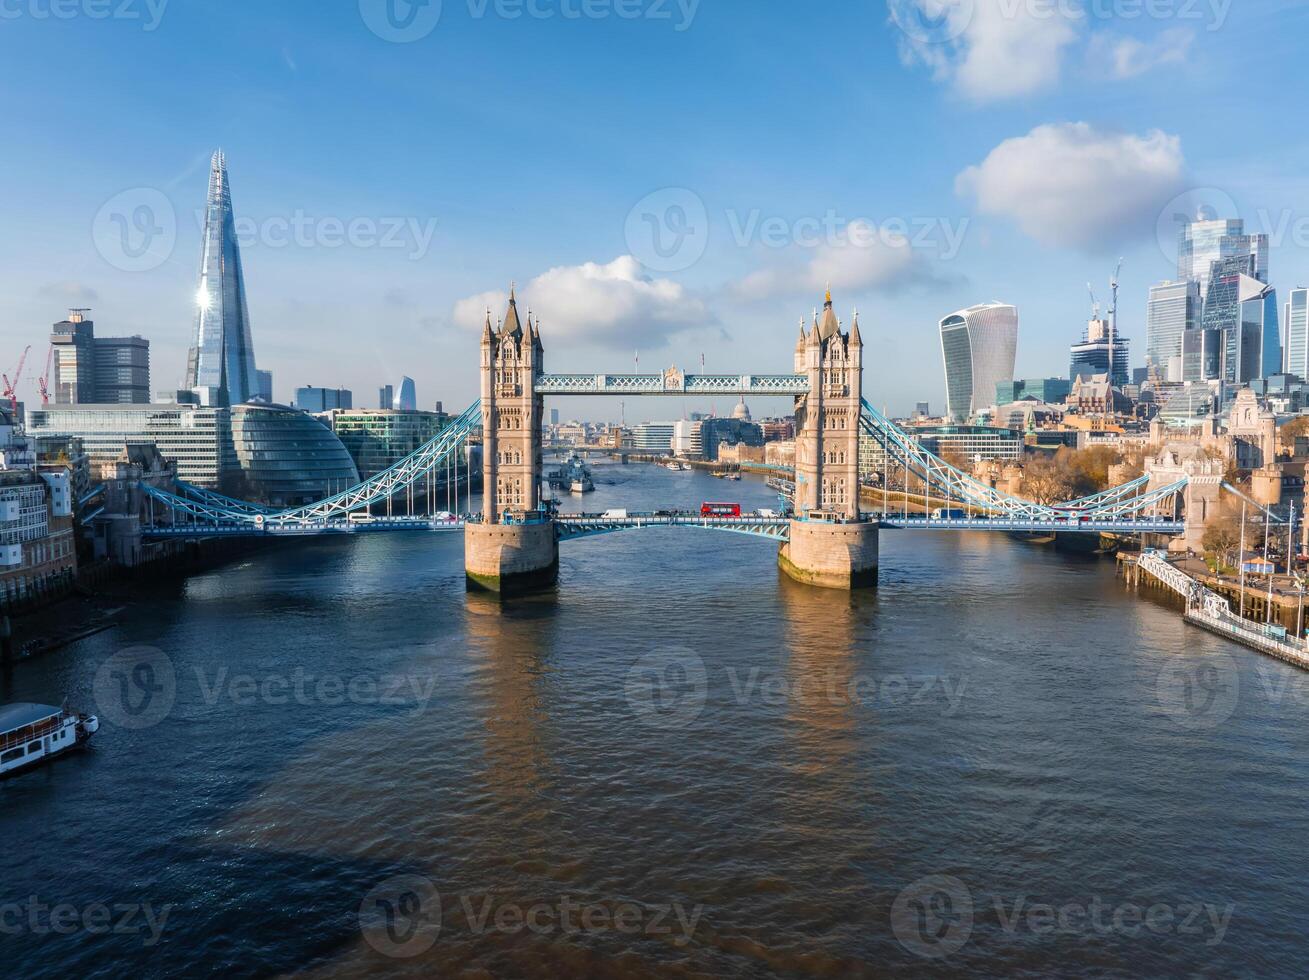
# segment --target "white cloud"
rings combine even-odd
[[[900,44],[902,58],[907,64],[922,63],[931,69],[938,80],[951,82],[964,96],[979,103],[1026,96],[1055,84],[1059,78],[1065,50],[1079,38],[1082,19],[1066,4],[1025,3],[1020,0],[888,0],[892,23],[901,31]]]
[[[1090,44],[1089,55],[1093,68],[1116,79],[1127,79],[1136,77],[1162,65],[1184,63],[1196,39],[1195,30],[1183,27],[1166,30],[1150,41],[1143,41],[1133,37],[1119,37],[1107,35],[1097,35]]]
[[[922,257],[912,246],[907,234],[863,221],[852,221],[834,240],[804,251],[805,258],[797,259],[795,250],[788,251],[779,262],[754,271],[733,285],[733,291],[744,298],[764,298],[786,293],[822,291],[829,284],[835,289],[844,291],[871,288],[895,288],[933,278]]]
[[[555,339],[567,339],[618,349],[659,347],[680,332],[717,324],[702,301],[688,294],[682,285],[668,279],[655,279],[644,274],[641,265],[631,255],[623,255],[606,264],[589,263],[551,268],[518,289],[520,315],[525,317],[528,306],[543,317],[543,341],[547,346]],[[482,329],[487,308],[491,308],[493,321],[502,316],[508,301],[508,292],[491,291],[464,298],[454,305],[453,320],[459,327]]]
[[[43,297],[58,301],[69,301],[80,303],[95,302],[99,300],[99,295],[95,289],[83,283],[74,281],[61,281],[47,284],[40,287],[39,294]]]
[[[1011,218],[1028,235],[1044,245],[1098,249],[1136,238],[1154,228],[1159,209],[1182,188],[1184,161],[1179,137],[1154,130],[1142,136],[1101,132],[1086,123],[1040,125],[1025,136],[1004,140],[980,164],[968,168],[956,177],[956,191],[975,198],[979,212]]]

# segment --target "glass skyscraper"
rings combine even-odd
[[[1206,330],[1218,330],[1221,336],[1221,360],[1219,378],[1226,383],[1240,385],[1277,372],[1282,362],[1275,289],[1252,275],[1257,267],[1256,257],[1249,254],[1228,257],[1213,263],[1204,305],[1202,324]]]
[[[1207,297],[1213,264],[1224,259],[1241,256],[1253,256],[1253,270],[1250,275],[1262,282],[1268,282],[1269,235],[1246,235],[1242,219],[1215,219],[1203,214],[1194,221],[1182,226],[1179,232],[1178,280],[1193,280],[1199,283],[1201,296]]]
[[[1309,379],[1309,288],[1299,287],[1290,291],[1285,310],[1285,346],[1284,371],[1297,376],[1303,380]]]
[[[1162,282],[1150,288],[1147,316],[1147,361],[1155,366],[1164,380],[1174,382],[1183,380],[1181,362],[1185,332],[1198,326],[1201,314],[1201,296],[1198,283],[1191,280]]]
[[[188,358],[188,387],[197,390],[203,402],[221,405],[241,404],[260,394],[248,310],[225,157],[220,149],[212,157],[203,236],[197,303],[196,339]]]
[[[941,319],[940,328],[946,386],[947,416],[957,419],[965,419],[992,405],[1000,383],[1013,381],[1019,323],[1017,307],[994,302],[972,306]]]
[[[1079,377],[1089,381],[1095,375],[1112,373],[1112,385],[1120,387],[1129,383],[1129,341],[1118,334],[1114,336],[1111,356],[1110,343],[1111,325],[1109,320],[1093,319],[1088,322],[1085,338],[1080,342],[1070,346],[1069,382],[1076,382]]]

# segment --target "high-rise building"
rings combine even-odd
[[[972,306],[941,319],[940,328],[946,384],[946,415],[958,419],[964,419],[990,406],[998,383],[1013,380],[1019,324],[1017,307],[994,302]]]
[[[1223,338],[1221,330],[1198,327],[1184,333],[1183,339],[1182,370],[1182,382],[1199,382],[1217,380],[1221,373]]]
[[[1269,235],[1246,235],[1242,219],[1220,219],[1202,212],[1194,221],[1184,224],[1179,231],[1178,280],[1196,280],[1200,285],[1200,295],[1207,297],[1214,263],[1231,257],[1252,256],[1253,262],[1252,277],[1266,283],[1268,279]]]
[[[550,424],[557,426],[559,423],[559,410],[553,407],[550,411]],[[438,403],[438,413],[440,410],[440,403]]]
[[[201,401],[219,405],[241,404],[259,392],[248,309],[225,156],[220,149],[212,157],[203,235],[197,303],[196,339],[188,357],[188,387],[203,390]]]
[[[416,387],[412,378],[404,376],[398,389],[395,393],[393,403],[390,407],[398,411],[418,411],[417,404]]]
[[[353,394],[348,388],[330,389],[307,386],[296,389],[294,407],[304,412],[319,413],[337,409],[353,409]]]
[[[1285,353],[1283,370],[1302,379],[1309,379],[1309,288],[1299,287],[1290,291],[1285,308]]]
[[[274,402],[273,391],[273,379],[272,372],[268,370],[256,369],[257,397],[265,402],[270,404]]]
[[[1155,365],[1164,381],[1177,382],[1182,380],[1183,338],[1185,331],[1193,329],[1199,324],[1201,316],[1201,296],[1199,283],[1193,280],[1164,281],[1150,288],[1146,325],[1147,363]]]
[[[1222,353],[1218,377],[1227,384],[1244,385],[1256,378],[1275,373],[1281,362],[1275,290],[1251,274],[1257,268],[1254,255],[1237,255],[1215,261],[1212,265],[1202,318],[1203,328],[1220,331]]]
[[[51,339],[53,350],[51,390],[55,404],[97,404],[148,403],[150,399],[149,368],[149,341],[138,336],[123,338],[95,338],[93,321],[85,318],[86,309],[73,309],[66,320],[53,324]]]
[[[419,449],[449,424],[449,417],[441,413],[417,412],[398,412],[392,409],[369,409],[347,410],[329,411],[324,418],[346,448],[356,465],[360,479],[366,479],[388,468]]]
[[[1069,376],[1070,384],[1075,384],[1079,377],[1088,380],[1095,375],[1112,373],[1112,384],[1121,387],[1129,382],[1129,340],[1119,334],[1114,337],[1111,350],[1110,336],[1113,331],[1110,321],[1096,318],[1089,320],[1083,340],[1070,346],[1070,361]]]
[[[388,384],[379,388],[378,405],[378,409],[389,410],[393,410],[394,394],[393,386]]]

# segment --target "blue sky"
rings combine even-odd
[[[0,91],[6,124],[0,160],[0,347],[5,371],[30,342],[29,376],[40,373],[50,324],[70,306],[92,306],[99,333],[149,336],[154,389],[180,383],[192,322],[208,155],[223,146],[245,237],[244,258],[258,363],[274,371],[279,399],[301,384],[346,385],[367,405],[380,384],[413,375],[422,403],[462,407],[476,394],[476,330],[487,303],[499,312],[509,280],[543,321],[549,370],[629,370],[639,348],[641,366],[769,373],[788,370],[797,327],[830,281],[842,317],[859,307],[870,398],[896,412],[944,398],[936,324],[942,315],[975,302],[999,299],[1020,306],[1019,376],[1059,375],[1089,312],[1088,279],[1104,294],[1117,257],[1124,256],[1120,325],[1141,360],[1147,285],[1172,274],[1171,211],[1207,202],[1274,236],[1271,279],[1280,290],[1309,282],[1309,139],[1303,70],[1309,4],[1280,0],[906,0],[819,4],[711,0],[451,0],[412,9],[406,1],[0,0]],[[143,258],[127,256],[115,215],[136,216],[145,203],[157,235]],[[627,405],[629,421],[710,406]],[[562,413],[616,418],[617,405],[563,404]],[[19,395],[35,402],[35,381],[24,381]]]

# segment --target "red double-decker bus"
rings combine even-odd
[[[708,502],[703,502],[700,515],[707,517],[741,517],[741,507],[739,503]]]

